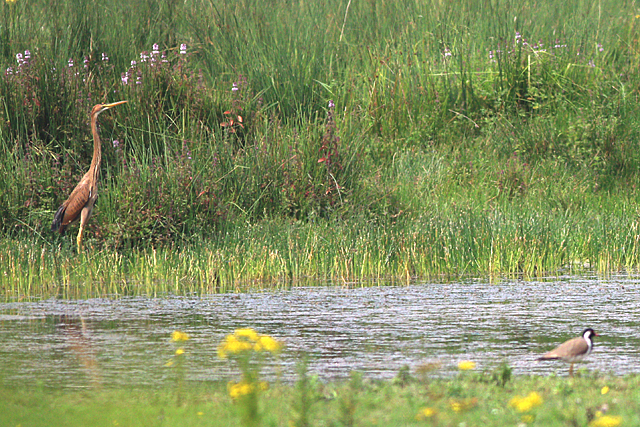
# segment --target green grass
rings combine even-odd
[[[548,274],[585,265],[600,272],[638,268],[637,188],[640,183],[638,80],[638,12],[632,3],[613,0],[586,5],[582,2],[468,2],[461,6],[435,1],[295,2],[146,1],[142,2],[64,0],[51,9],[40,0],[0,3],[0,87],[0,257],[8,260],[0,284],[14,295],[65,287],[72,295],[80,284],[98,292],[151,292],[237,289],[249,282],[263,284],[312,279],[352,281],[500,274]],[[48,231],[53,214],[88,167],[92,153],[86,113],[95,102],[129,100],[100,117],[104,156],[100,197],[85,236],[91,252],[77,258],[71,249],[72,236],[60,238]]]
[[[543,215],[527,203],[517,207],[510,205],[502,209],[459,205],[454,199],[449,205],[433,206],[433,212],[413,218],[400,216],[385,224],[365,219],[342,221],[266,220],[233,228],[206,239],[195,237],[183,245],[152,247],[119,251],[92,246],[101,243],[94,238],[86,241],[87,251],[77,256],[72,239],[54,244],[38,238],[25,241],[15,238],[0,242],[0,290],[9,299],[33,296],[78,298],[113,295],[201,294],[330,282],[342,284],[366,284],[371,282],[408,283],[418,279],[447,280],[482,276],[521,275],[528,277],[558,274],[578,274],[589,270],[604,274],[614,271],[630,271],[638,267],[639,259],[637,210],[630,201],[625,204],[615,204],[604,198],[599,203],[569,210],[549,207]]]
[[[323,383],[312,377],[296,385],[274,384],[259,396],[259,422],[253,425],[276,426],[340,426],[461,425],[515,425],[526,420],[527,425],[541,426],[594,425],[600,413],[612,417],[619,417],[619,425],[631,426],[640,424],[638,376],[612,377],[586,374],[575,378],[518,376],[502,382],[502,371],[484,373],[462,372],[456,377],[446,379],[401,375],[393,381],[369,381],[355,374],[350,381]],[[49,426],[53,420],[64,420],[65,426],[130,426],[229,426],[252,425],[242,421],[242,403],[234,402],[227,394],[226,385],[218,383],[201,383],[187,386],[178,398],[176,390],[137,389],[129,390],[95,389],[76,391],[64,391],[35,387],[4,387],[0,392],[0,422],[5,426]],[[508,404],[516,396],[528,396],[533,391],[541,396],[541,405],[522,412]],[[436,414],[426,418],[418,415],[428,407]],[[602,395],[605,385],[609,391]]]

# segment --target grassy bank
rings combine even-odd
[[[23,294],[34,287],[74,289],[80,282],[119,293],[138,292],[138,286],[159,286],[158,290],[232,289],[255,280],[263,284],[311,278],[343,281],[496,274],[546,274],[577,266],[603,271],[638,268],[637,187],[640,183],[638,44],[639,13],[632,2],[612,0],[586,6],[579,2],[471,2],[455,6],[438,2],[236,2],[142,2],[65,0],[52,8],[38,2],[11,1],[0,3],[0,185],[1,285],[12,294]],[[72,236],[61,238],[48,231],[53,214],[88,167],[92,152],[86,113],[94,103],[124,99],[130,102],[100,116],[104,155],[101,195],[85,237],[91,252],[78,258],[71,250]]]
[[[614,377],[580,368],[574,377],[515,375],[507,364],[495,362],[483,371],[477,371],[473,360],[459,361],[453,374],[438,362],[402,368],[392,380],[371,380],[354,371],[347,379],[327,382],[308,370],[304,353],[289,352],[280,340],[245,327],[227,335],[218,344],[209,342],[212,358],[217,357],[231,368],[227,374],[211,371],[213,378],[201,377],[197,380],[187,380],[192,364],[188,334],[177,330],[171,333],[172,357],[157,364],[158,354],[149,356],[149,364],[164,372],[162,385],[152,387],[118,386],[101,380],[99,360],[80,345],[70,347],[84,372],[70,388],[65,377],[54,387],[49,387],[35,379],[30,383],[14,384],[2,377],[12,375],[10,363],[0,373],[0,423],[4,426],[43,426],[62,419],[66,426],[84,425],[159,426],[320,426],[481,425],[599,426],[630,426],[640,424],[638,375]],[[280,381],[277,367],[293,357],[297,367],[297,379],[291,382]],[[118,369],[118,375],[130,375],[128,369]],[[563,364],[558,370],[565,373],[568,368]]]
[[[184,245],[150,247],[121,251],[88,246],[84,254],[76,255],[73,241],[55,244],[38,239],[4,239],[0,244],[1,288],[5,297],[12,299],[33,296],[86,297],[112,295],[143,295],[210,293],[330,282],[343,285],[377,282],[409,283],[417,279],[449,280],[486,275],[521,275],[528,278],[552,274],[577,274],[587,271],[606,272],[635,269],[640,261],[636,207],[603,202],[571,213],[558,209],[550,209],[543,214],[529,206],[512,207],[503,211],[447,206],[440,212],[415,218],[397,218],[395,222],[382,225],[374,221],[328,221],[264,220],[252,225],[236,227],[206,239],[194,238]]]
[[[0,392],[0,420],[4,426],[49,426],[53,420],[63,420],[66,426],[129,426],[240,426],[245,425],[284,426],[359,426],[440,425],[444,426],[473,425],[609,426],[631,426],[640,424],[638,401],[638,377],[611,378],[604,376],[587,376],[571,379],[559,377],[515,377],[502,384],[499,375],[464,372],[452,379],[400,378],[387,382],[371,382],[354,375],[351,381],[325,384],[309,378],[295,385],[273,384],[259,395],[259,411],[251,421],[246,418],[244,402],[233,400],[227,393],[226,385],[217,383],[192,385],[182,390],[113,390],[105,389],[65,392],[39,388],[4,388]]]

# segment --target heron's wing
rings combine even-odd
[[[67,200],[63,204],[60,208],[64,208],[64,214],[61,221],[61,225],[65,226],[73,222],[78,219],[82,210],[87,204],[91,198],[92,195],[91,186],[82,180],[75,188]]]

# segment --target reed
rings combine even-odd
[[[614,271],[635,269],[638,264],[638,224],[635,207],[618,207],[602,199],[598,205],[584,207],[571,213],[563,210],[549,210],[544,216],[530,206],[477,209],[452,205],[416,218],[396,218],[394,224],[380,225],[365,219],[357,221],[310,222],[274,219],[232,228],[223,233],[203,239],[195,238],[187,244],[144,248],[121,251],[89,247],[87,254],[76,255],[71,244],[51,245],[42,240],[3,239],[0,249],[0,284],[6,299],[57,296],[69,298],[100,296],[210,293],[284,287],[294,284],[332,283],[355,286],[384,282],[409,283],[419,280],[451,280],[489,275],[495,277],[519,275],[528,277],[596,271],[601,274]]]

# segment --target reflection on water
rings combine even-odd
[[[77,365],[86,375],[90,385],[95,386],[100,385],[100,373],[95,350],[92,344],[89,330],[86,322],[83,317],[68,315],[62,315],[51,317],[59,333],[62,337],[67,346],[65,351],[76,358]]]
[[[373,378],[392,378],[404,364],[414,369],[427,363],[441,363],[440,373],[452,372],[460,359],[476,360],[479,369],[486,369],[506,360],[517,374],[567,374],[567,365],[537,362],[535,358],[566,339],[579,335],[586,326],[593,327],[598,333],[595,350],[583,367],[613,374],[640,373],[640,281],[635,278],[621,277],[602,279],[581,277],[543,281],[491,283],[478,281],[454,284],[423,284],[410,286],[357,288],[325,287],[300,288],[270,293],[214,295],[188,297],[97,299],[75,301],[51,300],[0,304],[0,382],[27,385],[39,384],[58,387],[86,387],[100,383],[105,386],[129,384],[161,386],[174,378],[166,364],[177,347],[170,340],[171,331],[178,330],[188,332],[192,339],[182,344],[187,353],[188,380],[197,381],[229,380],[235,377],[228,362],[216,358],[216,344],[235,328],[250,327],[285,342],[286,349],[267,375],[281,375],[286,381],[295,379],[295,365],[302,355],[308,355],[310,370],[324,379],[346,378],[353,369]]]

